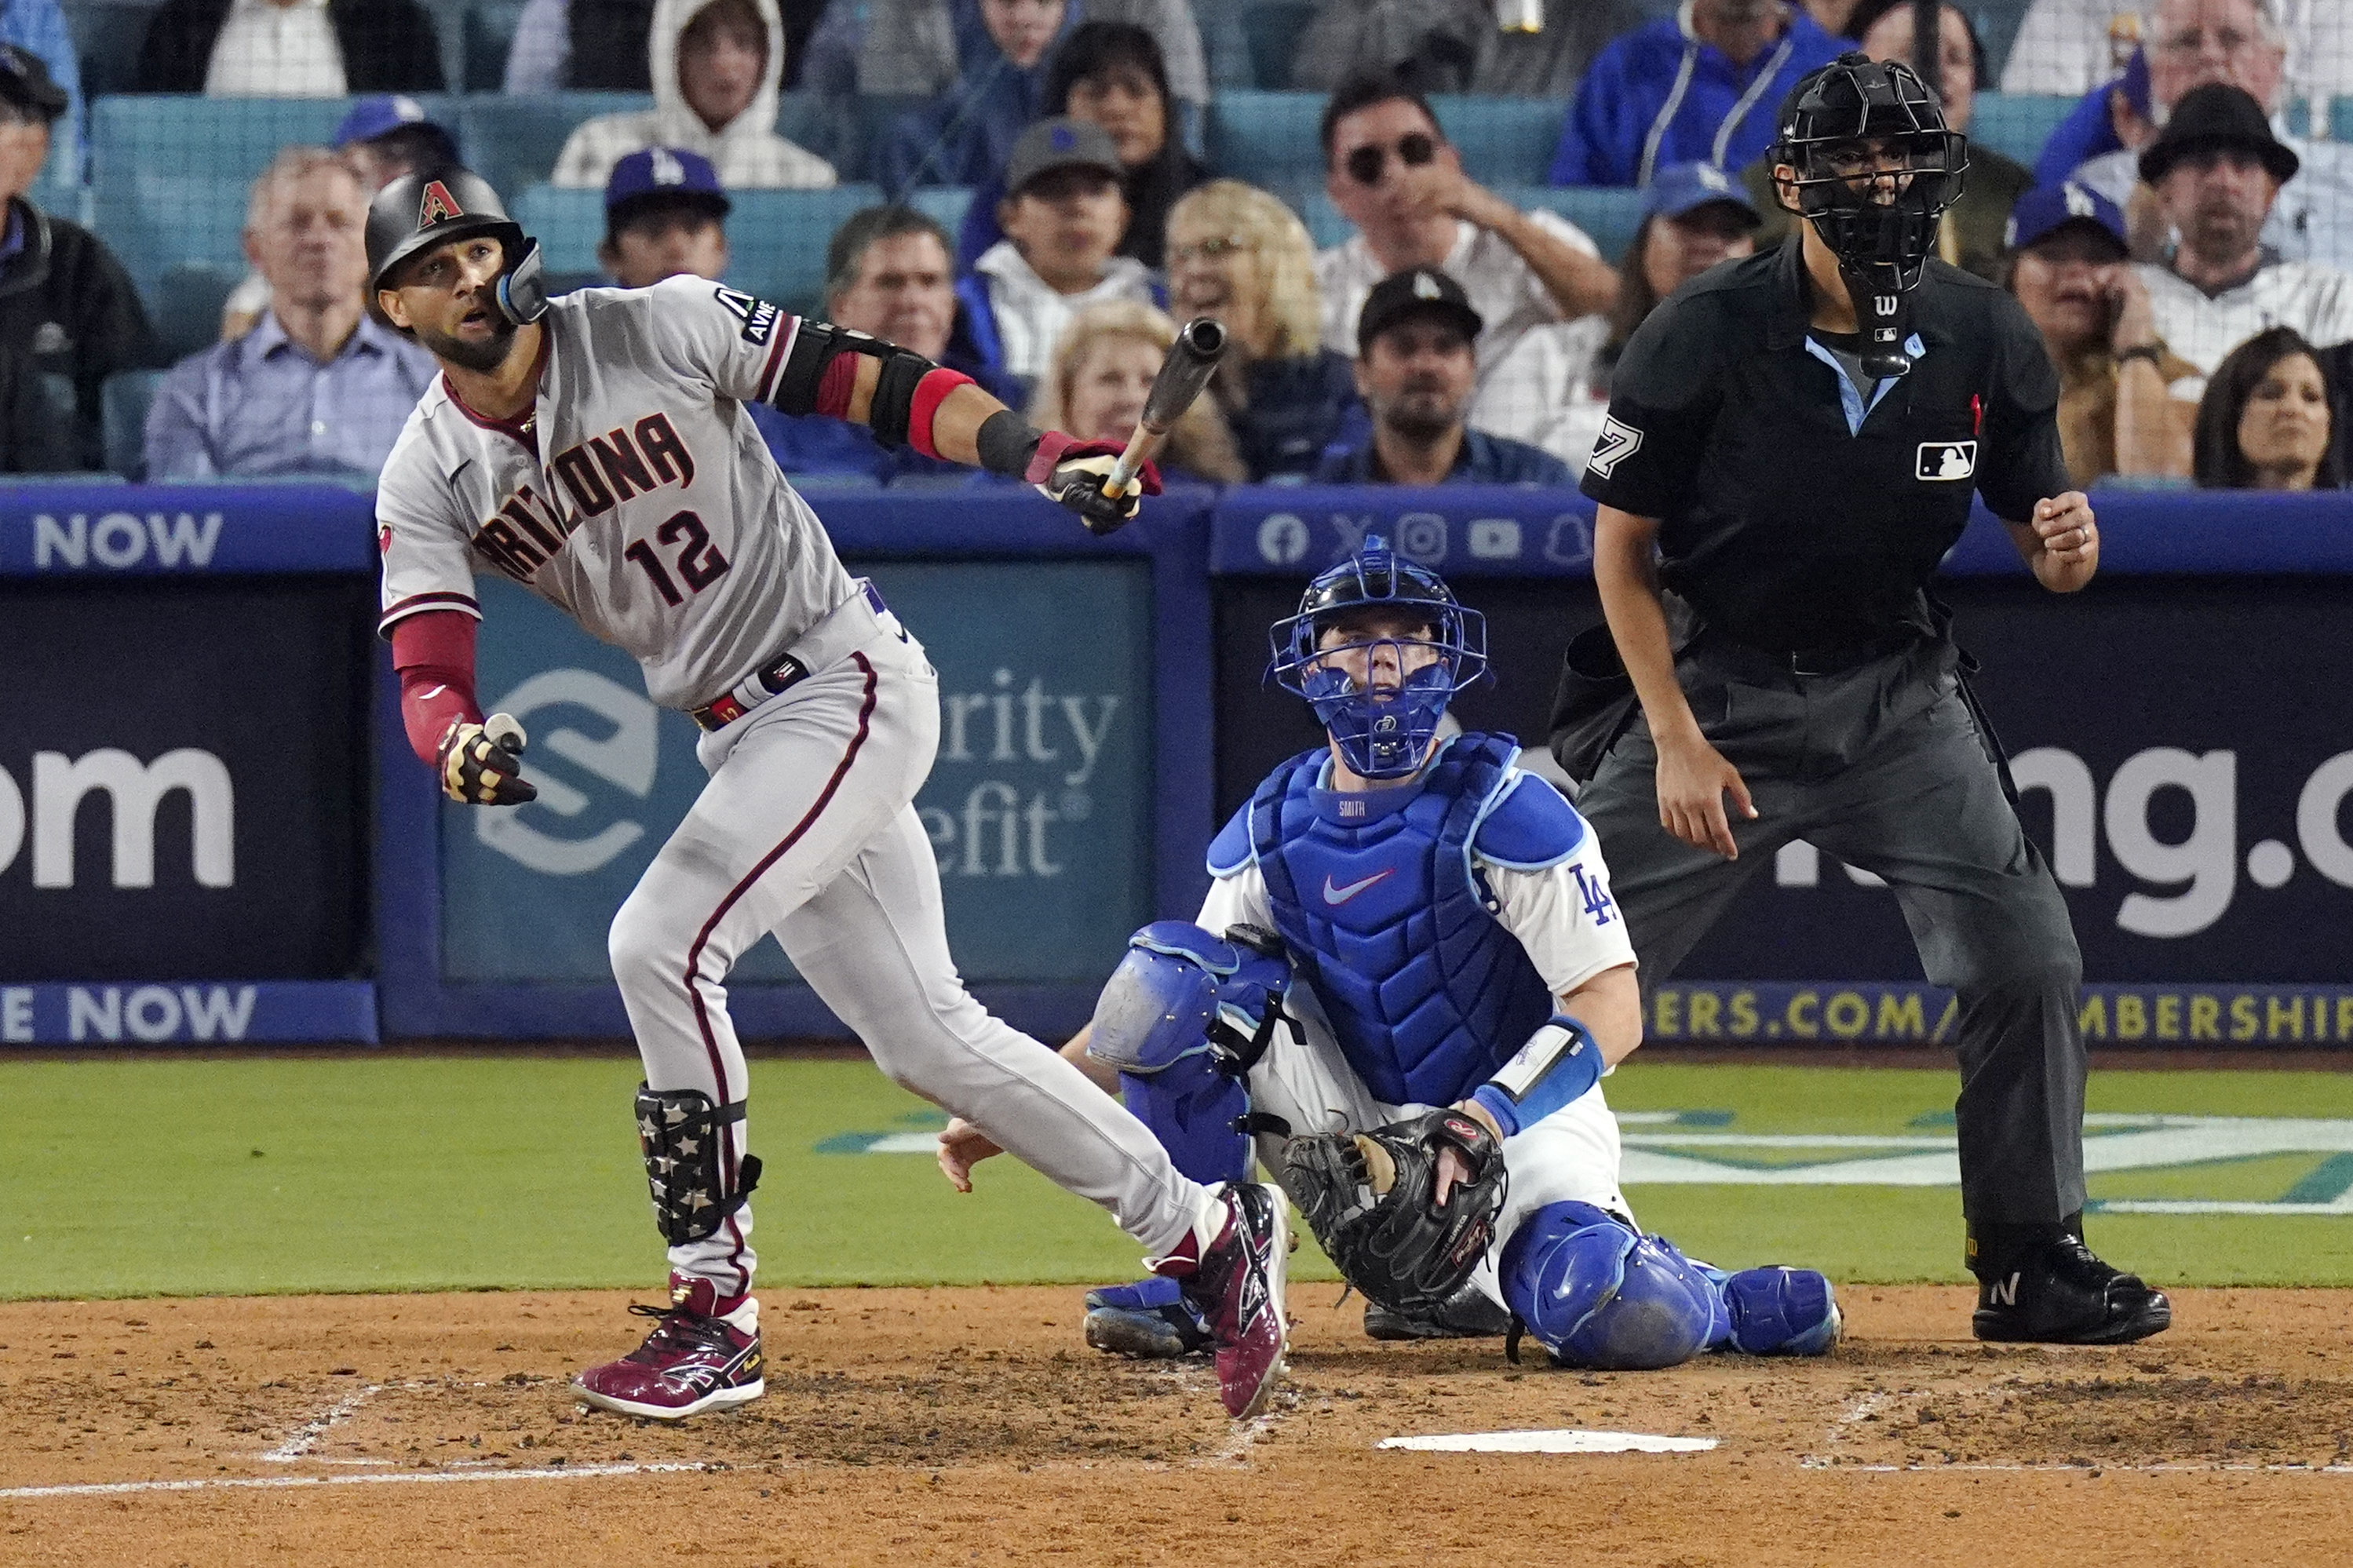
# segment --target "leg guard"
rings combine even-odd
[[[1250,1107],[1241,1079],[1264,1048],[1282,1016],[1281,999],[1290,979],[1287,961],[1243,942],[1219,938],[1184,921],[1163,921],[1140,929],[1099,999],[1092,1026],[1090,1054],[1119,1069],[1125,1105],[1157,1138],[1180,1173],[1205,1184],[1246,1178],[1252,1154],[1242,1123]]]
[[[715,1107],[709,1096],[698,1090],[653,1091],[642,1083],[635,1100],[636,1121],[657,1225],[670,1245],[680,1246],[709,1239],[743,1204],[757,1184],[761,1162],[745,1154],[733,1176],[724,1168],[723,1129],[744,1119],[744,1102]]]
[[[1523,1221],[1505,1246],[1499,1272],[1506,1302],[1560,1365],[1603,1370],[1648,1370],[1679,1365],[1725,1336],[1726,1308],[1714,1279],[1662,1237],[1641,1234],[1627,1222],[1590,1204],[1569,1202],[1546,1205]]]
[[[1174,1360],[1211,1348],[1211,1332],[1193,1305],[1183,1296],[1179,1280],[1152,1275],[1140,1282],[1101,1288],[1086,1292],[1085,1342],[1093,1349],[1148,1360]]]
[[[1829,1279],[1818,1271],[1781,1267],[1746,1269],[1723,1277],[1720,1288],[1729,1323],[1721,1346],[1752,1355],[1826,1355],[1836,1346],[1842,1327],[1841,1315]]]

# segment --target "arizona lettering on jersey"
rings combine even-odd
[[[638,659],[656,703],[690,710],[728,689],[856,592],[817,518],[777,469],[742,404],[772,395],[798,325],[798,319],[699,279],[677,278],[643,290],[586,289],[555,300],[543,319],[548,355],[527,434],[476,417],[438,379],[412,414],[383,471],[377,508],[384,558],[381,630],[419,611],[450,608],[479,615],[472,586],[476,571],[494,572],[527,587]]]

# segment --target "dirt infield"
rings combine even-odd
[[[1940,1288],[1850,1291],[1850,1340],[1831,1361],[1793,1364],[1715,1357],[1670,1373],[1598,1375],[1507,1366],[1499,1342],[1398,1347],[1363,1339],[1357,1304],[1318,1284],[1296,1290],[1293,1373],[1272,1414],[1246,1429],[1224,1421],[1206,1367],[1143,1367],[1079,1347],[1077,1292],[1062,1289],[780,1292],[765,1299],[770,1393],[744,1411],[668,1428],[584,1411],[564,1391],[570,1373],[627,1346],[640,1328],[616,1294],[490,1294],[26,1304],[0,1307],[0,1564],[536,1563],[589,1568],[690,1560],[729,1564],[899,1562],[1391,1563],[1469,1561],[1628,1564],[2047,1563],[2194,1562],[2341,1563],[2353,1546],[2353,1292],[2185,1291],[2172,1332],[2136,1348],[2071,1352],[1982,1348],[1967,1338],[1968,1294]],[[1716,1438],[1706,1453],[1513,1455],[1381,1451],[1386,1437],[1558,1427]]]

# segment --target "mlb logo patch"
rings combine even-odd
[[[1968,480],[1973,477],[1978,444],[1974,439],[1952,442],[1928,442],[1920,444],[1917,450],[1915,479],[1931,482]]]

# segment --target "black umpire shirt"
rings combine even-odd
[[[1662,582],[1725,637],[1776,653],[1869,643],[1926,623],[1923,585],[1967,525],[1975,489],[1998,517],[2024,522],[2037,501],[2069,489],[2055,416],[2060,383],[2039,332],[2010,293],[1936,259],[1910,297],[1912,371],[1905,376],[1856,385],[1855,343],[1810,329],[1811,288],[1796,233],[1778,250],[1715,268],[1663,300],[1634,332],[1614,371],[1610,410],[1581,483],[1587,496],[1636,516],[1661,520]]]

